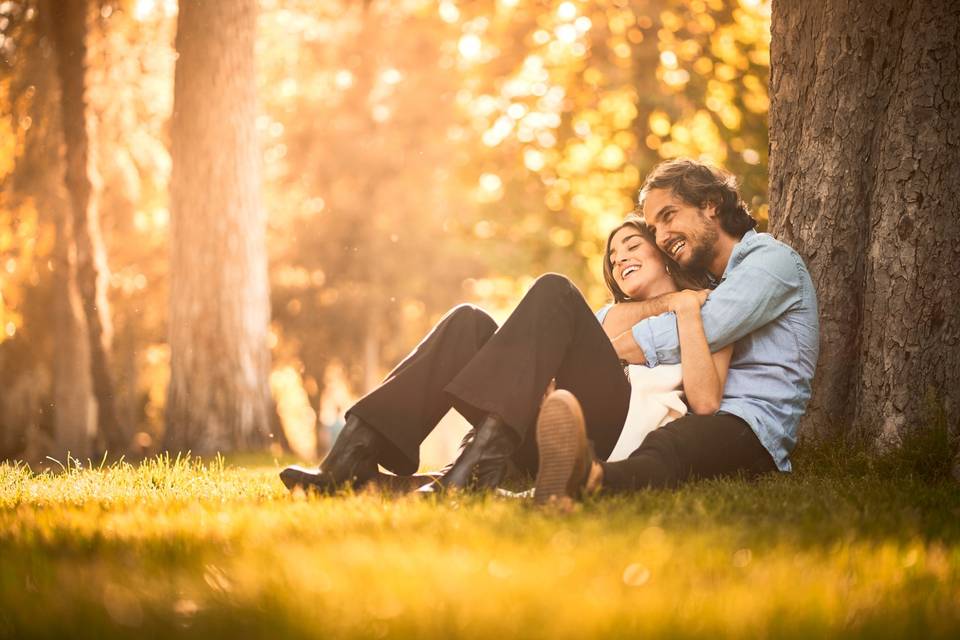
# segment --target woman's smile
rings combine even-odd
[[[632,264],[626,265],[621,267],[620,272],[620,277],[625,280],[639,271],[642,267],[642,263],[637,264]]]

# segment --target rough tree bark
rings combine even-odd
[[[52,36],[57,54],[57,69],[61,93],[61,111],[65,149],[65,178],[72,210],[72,234],[76,250],[76,278],[89,338],[89,358],[100,433],[109,451],[121,453],[127,448],[127,438],[116,416],[110,360],[111,323],[106,293],[109,275],[106,264],[106,257],[99,226],[99,216],[93,189],[94,170],[90,158],[90,148],[86,119],[86,62],[87,0],[59,0],[50,3]]]
[[[169,332],[171,352],[171,376],[166,413],[165,447],[169,450],[191,450],[196,453],[255,448],[267,443],[274,413],[268,383],[270,357],[268,345],[269,291],[265,242],[265,218],[260,199],[259,150],[255,127],[256,109],[254,51],[256,0],[213,2],[181,0],[177,26],[174,110],[172,125],[171,228],[171,290]]]
[[[772,21],[770,139],[770,231],[796,248],[807,261],[819,295],[822,335],[820,360],[804,428],[821,435],[854,428],[894,443],[908,430],[929,420],[932,399],[954,428],[960,417],[960,318],[956,312],[960,281],[960,5],[954,0],[847,0],[813,3],[796,0],[774,0]]]

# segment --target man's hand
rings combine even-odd
[[[677,314],[686,313],[699,313],[700,309],[705,302],[711,290],[684,290],[678,292],[667,294],[667,298],[669,310]]]
[[[630,364],[635,364],[639,365],[646,364],[645,356],[642,350],[635,340],[631,330],[628,330],[615,337],[611,341],[620,360],[624,361]]]
[[[665,294],[649,300],[614,304],[608,311],[602,327],[622,359],[632,364],[645,364],[645,358],[642,351],[632,336],[632,327],[646,318],[671,311],[676,312],[680,309],[688,309],[698,312],[710,292],[709,290],[696,291],[686,290]]]

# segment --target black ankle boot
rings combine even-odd
[[[494,489],[501,483],[507,472],[510,457],[518,448],[520,437],[499,416],[489,415],[475,431],[472,439],[463,447],[459,456],[438,481],[439,487],[446,489],[473,489],[477,490]]]
[[[286,467],[279,476],[287,488],[291,490],[296,487],[330,493],[347,486],[358,488],[375,478],[378,472],[378,461],[384,445],[384,438],[372,427],[353,414],[348,419],[331,450],[321,464],[318,472],[313,472],[298,466]]]

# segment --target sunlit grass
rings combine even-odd
[[[960,498],[956,487],[868,477],[816,477],[802,473],[749,485],[737,481],[701,483],[677,492],[648,492],[627,498],[597,498],[568,515],[538,510],[522,503],[485,496],[439,501],[368,494],[322,498],[290,497],[276,478],[276,467],[161,460],[36,475],[23,465],[0,465],[0,637],[229,636],[388,637],[583,637],[591,635],[749,636],[955,636],[960,630]]]

